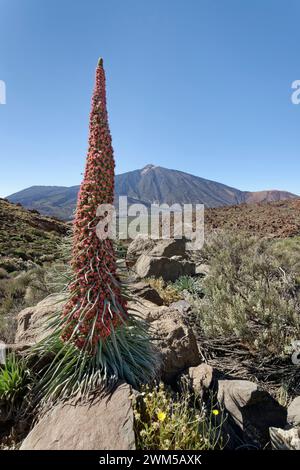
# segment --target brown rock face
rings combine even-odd
[[[181,276],[186,275],[195,275],[195,264],[187,260],[180,261],[176,259],[172,259],[165,257],[153,257],[149,255],[141,255],[138,260],[134,268],[134,270],[139,278],[152,277],[158,278],[161,277],[166,281],[174,281]]]
[[[265,391],[256,384],[246,380],[218,380],[218,393],[217,397],[219,402],[227,411],[237,427],[243,432],[243,437],[250,442],[262,447],[268,443],[269,439],[269,427],[284,427],[286,423],[287,413],[286,409],[282,406]]]
[[[147,253],[151,256],[162,257],[166,257],[170,258],[174,256],[178,256],[182,257],[186,256],[186,239],[162,239],[157,241],[154,247]]]
[[[49,296],[35,306],[24,309],[18,315],[18,324],[15,342],[18,344],[27,345],[32,345],[45,338],[49,332],[46,328],[46,323],[53,314],[62,310],[64,303],[64,297],[61,293]]]
[[[210,388],[212,384],[214,371],[212,367],[205,363],[203,363],[198,366],[189,368],[188,375],[189,376],[192,388],[197,396],[202,397],[204,393],[204,391]]]
[[[133,284],[129,287],[134,296],[151,302],[159,306],[163,305],[163,299],[162,299],[157,291],[147,283],[143,282],[140,282]]]
[[[272,427],[269,429],[271,442],[273,449],[278,450],[300,450],[300,428],[283,429]]]
[[[186,239],[167,239],[153,240],[141,235],[134,239],[128,247],[127,258],[127,265],[132,266],[137,278],[153,277],[157,278],[161,277],[166,281],[174,281],[179,277],[185,275],[194,275],[196,268],[195,263],[188,259],[188,253],[186,250]]]
[[[33,428],[22,444],[21,450],[135,450],[135,436],[133,428],[133,412],[131,404],[131,388],[126,384],[120,384],[112,395],[97,399],[88,403],[77,403],[71,402],[54,406]]]
[[[127,254],[127,260],[130,265],[133,265],[141,255],[149,252],[155,245],[155,241],[149,238],[144,235],[140,234],[135,237],[128,247]]]
[[[146,317],[154,331],[155,343],[161,355],[162,366],[161,371],[161,379],[167,382],[172,382],[182,372],[189,367],[198,365],[201,361],[199,352],[195,336],[191,328],[186,325],[184,321],[184,314],[178,310],[165,307],[160,307],[155,310],[149,311]]]

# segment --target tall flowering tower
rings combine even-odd
[[[135,386],[152,380],[155,376],[158,365],[158,359],[151,342],[147,324],[141,319],[128,313],[126,303],[122,297],[120,282],[116,270],[116,259],[112,240],[108,238],[97,238],[96,227],[101,218],[97,216],[97,208],[102,204],[113,204],[114,196],[114,159],[106,105],[105,72],[100,58],[96,71],[96,81],[92,101],[90,120],[89,146],[84,177],[79,193],[72,240],[71,279],[67,289],[68,298],[62,313],[60,310],[50,324],[51,331],[45,339],[34,348],[34,353],[41,356],[43,365],[36,391],[37,398],[55,398],[80,393],[87,394],[98,388],[107,388],[120,378]],[[53,358],[44,367],[45,358]]]
[[[90,116],[89,145],[84,178],[80,188],[74,225],[74,237],[72,259],[72,266],[75,278],[69,288],[71,297],[64,310],[63,314],[66,319],[66,326],[63,333],[63,340],[72,339],[78,348],[88,347],[92,350],[96,349],[99,342],[111,335],[111,328],[115,328],[127,319],[126,305],[121,296],[121,292],[116,273],[116,260],[112,241],[108,239],[99,239],[96,232],[96,226],[100,219],[96,215],[98,206],[102,204],[113,204],[114,198],[114,161],[112,144],[107,115],[106,101],[105,75],[102,58],[100,59],[96,71],[96,81],[92,101],[92,107]]]

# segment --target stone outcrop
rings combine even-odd
[[[269,440],[269,427],[284,427],[286,424],[287,413],[286,409],[282,406],[265,391],[256,384],[246,380],[218,380],[218,392],[217,397],[220,404],[228,413],[234,423],[242,432],[243,439],[247,442],[256,444],[260,447],[266,445]]]
[[[300,428],[283,429],[272,427],[269,429],[271,442],[273,449],[278,450],[300,450]]]
[[[65,300],[63,294],[55,294],[49,296],[37,304],[36,306],[27,308],[23,310],[18,314],[17,321],[17,330],[15,342],[18,344],[27,345],[32,345],[45,338],[49,331],[46,327],[46,321],[57,312],[61,312]]]
[[[189,260],[187,255],[185,239],[162,239],[154,241],[142,235],[138,235],[131,243],[128,248],[127,255],[127,265],[133,267],[133,270],[138,278],[153,277],[157,278],[161,277],[166,281],[174,281],[179,277],[185,275],[194,275],[196,268],[195,263]]]
[[[138,278],[142,278],[153,277],[157,278],[162,277],[164,281],[174,281],[180,277],[180,276],[187,275],[191,276],[195,274],[195,265],[193,262],[183,259],[181,260],[164,257],[157,257],[145,254],[140,256],[136,263],[134,267],[134,271]]]
[[[142,234],[138,234],[133,240],[128,247],[127,252],[126,258],[128,262],[129,265],[133,265],[141,255],[149,252],[155,245],[155,241],[149,238]]]
[[[134,297],[136,297],[140,299],[144,299],[153,303],[159,306],[163,305],[163,300],[160,296],[158,292],[148,283],[144,282],[139,282],[134,284],[130,285],[130,290]]]
[[[297,396],[297,397],[293,399],[288,408],[288,423],[294,426],[300,426],[300,396]]]
[[[95,399],[90,402],[79,403],[70,401],[66,403],[57,404],[40,419],[22,443],[21,450],[135,450],[135,437],[133,425],[133,411],[131,401],[131,388],[125,383],[119,385],[111,395]]]
[[[197,397],[202,398],[206,390],[207,390],[212,386],[213,382],[214,371],[212,367],[206,363],[202,363],[196,367],[189,367],[188,374],[189,384]]]
[[[160,372],[162,380],[169,383],[176,379],[176,377],[186,369],[193,366],[197,366],[201,361],[196,339],[192,329],[185,323],[185,313],[176,308],[166,307],[167,306],[158,307],[146,301],[138,304],[132,304],[131,308],[149,323],[153,334],[155,344],[159,351],[161,356],[162,367]]]
[[[149,256],[158,257],[165,257],[170,258],[175,257],[186,257],[186,239],[163,239],[156,241],[156,242],[152,249],[148,252]]]

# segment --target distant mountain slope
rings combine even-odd
[[[13,203],[20,203],[25,207],[29,209],[34,209],[45,215],[59,218],[65,220],[71,219],[75,208],[79,186],[68,187],[50,186],[34,186],[16,193],[6,198]]]
[[[270,191],[249,192],[245,192],[245,202],[249,204],[263,202],[274,202],[284,200],[297,198],[297,196],[288,192],[284,191],[268,190]]]
[[[42,216],[34,211],[27,210],[4,199],[0,199],[0,257],[10,257],[21,258],[24,260],[31,260],[39,263],[44,261],[51,260],[59,255],[57,247],[60,239],[67,233],[68,229],[67,225],[62,222],[48,217]]]
[[[154,202],[171,204],[176,203],[203,203],[208,207],[214,207],[226,205],[237,204],[243,200],[243,193],[237,189],[179,171],[167,169],[158,166],[148,165],[141,170],[137,170],[116,176],[116,194],[121,195],[125,194],[129,197],[150,204]]]
[[[204,203],[206,207],[212,207],[229,206],[242,203],[266,202],[298,197],[288,192],[278,191],[246,192],[212,181],[185,173],[180,171],[163,168],[159,166],[148,165],[142,169],[129,172],[116,176],[115,187],[116,196],[127,195],[130,203],[139,202],[149,205],[153,203],[181,204],[186,203]],[[34,186],[7,197],[12,202],[19,202],[25,207],[38,210],[43,214],[58,217],[65,220],[69,220],[73,217],[79,186],[63,187]]]

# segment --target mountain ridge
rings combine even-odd
[[[121,174],[116,176],[115,185],[116,203],[118,196],[127,195],[129,204],[142,203],[148,206],[154,203],[160,204],[165,203],[171,205],[175,203],[189,203],[198,204],[202,203],[208,208],[228,206],[245,203],[270,202],[297,198],[298,196],[287,191],[273,190],[266,190],[253,192],[240,190],[233,187],[184,172],[150,164],[142,168]],[[21,203],[25,208],[38,210],[42,214],[57,217],[64,220],[72,219],[75,208],[79,186],[44,186],[36,185],[13,194],[6,198],[13,203]]]

